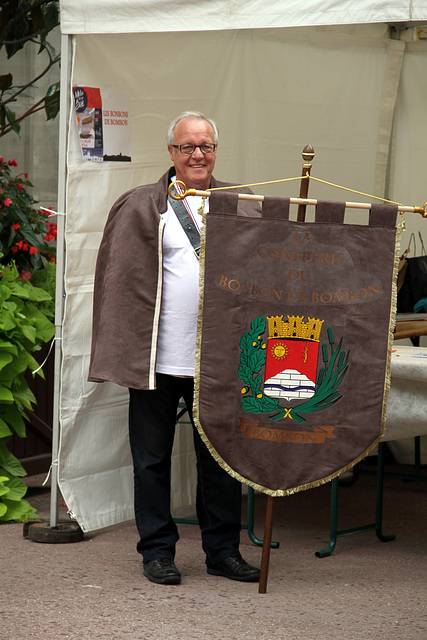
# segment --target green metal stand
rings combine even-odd
[[[383,443],[379,443],[378,448],[377,485],[376,490],[376,515],[374,524],[370,524],[342,530],[337,530],[338,500],[338,478],[333,479],[331,485],[331,505],[330,528],[330,539],[328,547],[326,549],[316,552],[315,555],[320,558],[329,556],[333,552],[338,537],[346,536],[364,532],[374,530],[379,540],[386,542],[396,539],[394,534],[383,534],[382,529],[383,495],[384,466],[383,455]]]
[[[384,471],[384,476],[390,477],[397,478],[408,481],[416,480],[420,480],[427,481],[427,475],[421,475],[421,436],[414,436],[414,458],[413,473],[405,473]],[[375,474],[375,471],[366,469],[359,469],[359,473],[364,474]]]
[[[248,535],[250,539],[255,545],[259,546],[263,546],[263,540],[257,537],[254,532],[254,490],[252,487],[248,487],[247,519],[248,522],[247,525],[241,525],[248,530]],[[276,541],[271,541],[270,547],[275,549],[279,548],[280,543]]]
[[[252,487],[248,487],[247,517],[247,524],[242,524],[242,529],[246,529],[248,533],[249,538],[255,545],[263,547],[263,540],[257,537],[254,532],[254,491]],[[175,523],[198,525],[198,519],[174,518]],[[275,549],[279,548],[280,543],[278,542],[272,541],[270,546]]]

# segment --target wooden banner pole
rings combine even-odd
[[[262,554],[260,574],[259,591],[260,594],[265,594],[267,590],[268,573],[273,524],[274,504],[275,497],[268,496],[264,530]],[[300,199],[307,199],[309,187],[309,178],[305,177],[310,175],[312,165],[312,161],[315,155],[313,147],[307,144],[303,150],[302,155],[304,162],[302,169],[302,176],[300,188]],[[304,222],[306,213],[306,204],[299,204],[297,218],[298,222]]]
[[[259,587],[258,593],[265,594],[267,590],[267,586],[269,567],[270,552],[271,546],[275,498],[271,496],[268,496],[267,501],[266,514],[264,532],[261,563]]]

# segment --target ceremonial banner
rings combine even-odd
[[[395,313],[399,226],[397,206],[372,205],[368,225],[344,224],[345,203],[318,202],[315,222],[301,223],[289,221],[289,199],[265,197],[261,218],[237,216],[237,194],[213,192],[202,242],[200,305],[195,387],[194,416],[197,427],[213,456],[233,476],[257,489],[274,496],[282,496],[326,482],[354,464],[368,453],[377,442],[384,429],[386,402],[389,386],[389,368]]]

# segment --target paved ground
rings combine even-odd
[[[0,525],[0,572],[1,579],[0,640],[128,640],[274,640],[427,640],[427,483],[420,480],[408,482],[388,477],[385,482],[384,533],[396,533],[396,541],[381,543],[372,531],[340,538],[332,555],[327,558],[316,558],[315,551],[326,548],[329,537],[330,485],[276,500],[273,539],[280,542],[280,548],[271,552],[267,594],[258,594],[258,585],[235,583],[224,578],[207,575],[201,550],[198,528],[190,524],[179,525],[181,536],[176,561],[184,577],[180,586],[159,586],[148,582],[142,575],[142,566],[135,550],[136,530],[133,523],[127,523],[86,536],[82,542],[71,544],[42,544],[22,538],[23,527],[20,523]],[[361,474],[354,484],[339,490],[339,529],[373,522],[375,509],[375,478]],[[49,490],[41,487],[42,478],[29,478],[29,499],[43,518],[49,516]],[[261,550],[242,532],[242,554],[253,564],[260,564]],[[256,495],[256,534],[262,537],[266,501],[264,495]],[[188,511],[176,515],[188,516]]]

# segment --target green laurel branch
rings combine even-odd
[[[279,402],[264,395],[261,390],[263,379],[260,373],[266,361],[266,344],[263,338],[266,326],[266,319],[263,317],[257,317],[252,321],[250,331],[246,332],[242,335],[240,343],[241,353],[240,364],[238,370],[239,379],[246,385],[242,388],[242,393],[247,394],[252,393],[242,398],[242,403],[243,409],[247,412],[260,413],[268,413],[280,409]]]

